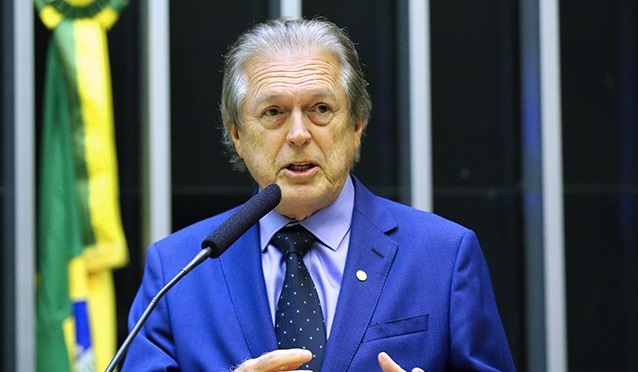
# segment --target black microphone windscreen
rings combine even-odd
[[[222,253],[253,225],[258,222],[261,218],[277,206],[281,200],[281,190],[279,186],[275,184],[271,184],[255,195],[245,203],[206,238],[201,243],[201,248],[211,248],[210,258],[218,258]]]

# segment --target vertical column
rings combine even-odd
[[[558,0],[532,0],[521,2],[521,73],[523,167],[523,193],[526,260],[527,334],[527,369],[531,371],[542,371],[561,372],[567,370],[567,345],[566,334],[563,200],[560,65],[558,13]]]
[[[298,19],[302,17],[302,0],[279,0],[279,6],[280,12],[279,17],[294,18]]]
[[[559,28],[558,0],[539,0],[541,95],[541,123],[543,170],[543,203],[545,306],[547,367],[549,372],[567,371],[566,305],[564,250],[564,224],[563,201],[561,102]]]
[[[144,199],[144,208],[145,238],[147,243],[160,239],[172,231],[171,220],[172,211],[171,204],[171,136],[170,83],[169,0],[147,0],[142,14],[146,16],[143,35],[145,39],[142,43],[147,48],[143,57],[144,83],[142,90],[144,112],[145,136],[144,161],[145,174],[143,195]]]
[[[3,100],[2,114],[5,127],[2,144],[4,153],[4,168],[7,189],[5,190],[6,204],[3,249],[3,291],[6,334],[2,335],[8,348],[4,350],[4,370],[33,371],[35,356],[35,285],[34,281],[35,253],[35,168],[34,111],[33,2],[15,0],[3,2],[2,6],[3,28],[3,49],[4,84],[2,88]]]
[[[429,23],[429,1],[419,0],[408,0],[408,43],[409,75],[408,81],[409,99],[409,119],[410,135],[409,139],[410,155],[410,173],[411,205],[419,209],[431,211],[433,203],[432,161],[431,116],[430,46]]]
[[[525,246],[525,261],[526,331],[527,371],[546,371],[545,315],[544,306],[543,229],[541,131],[540,75],[538,1],[520,1],[521,47],[521,106],[522,182],[523,226]]]

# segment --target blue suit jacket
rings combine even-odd
[[[494,298],[488,269],[474,232],[435,215],[410,208],[374,195],[355,179],[355,199],[350,246],[334,321],[326,349],[322,371],[378,371],[377,354],[384,350],[407,371],[416,366],[431,372],[448,370],[513,371],[514,366]],[[253,226],[219,258],[208,260],[191,272],[163,298],[128,351],[123,370],[134,371],[225,371],[245,360],[276,349],[277,343],[267,299],[261,264],[258,226]],[[142,284],[131,308],[129,323],[132,328],[156,292],[199,252],[201,241],[233,212],[229,211],[188,227],[150,246]],[[368,273],[365,281],[358,280],[356,274],[359,269]]]

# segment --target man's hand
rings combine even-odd
[[[277,350],[266,353],[257,358],[247,360],[232,371],[237,372],[265,372],[288,371],[293,371],[303,364],[311,360],[312,358],[312,354],[309,350],[299,349],[286,349],[282,350]]]
[[[378,356],[378,361],[381,368],[383,372],[407,372],[401,368],[398,364],[393,361],[387,353],[381,352]],[[410,372],[424,372],[424,370],[420,368],[415,368]]]

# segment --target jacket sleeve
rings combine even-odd
[[[510,351],[495,300],[488,267],[474,232],[468,231],[462,238],[457,252],[450,292],[450,370],[515,371]]]
[[[126,355],[121,371],[175,371],[180,369],[177,362],[170,321],[165,297],[159,301],[143,327],[132,343]],[[166,279],[162,269],[161,259],[155,245],[151,245],[148,249],[144,274],[141,285],[130,309],[128,323],[130,332],[138,321],[153,298],[166,283]]]

